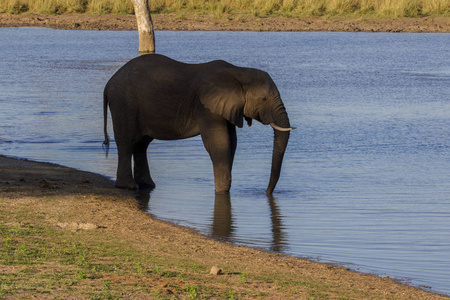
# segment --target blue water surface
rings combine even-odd
[[[450,34],[301,32],[184,32],[160,31],[156,33],[157,52],[185,62],[196,63],[221,58],[237,65],[259,68],[269,72],[278,86],[293,125],[299,128],[291,134],[280,181],[272,199],[263,194],[269,180],[273,130],[260,124],[238,130],[238,145],[233,172],[233,183],[230,197],[215,197],[211,162],[199,137],[181,141],[153,141],[149,148],[151,171],[157,187],[150,195],[145,209],[153,216],[197,229],[204,234],[263,249],[316,260],[343,264],[359,271],[397,278],[409,284],[450,295],[450,112]],[[0,154],[56,163],[114,177],[117,160],[114,146],[107,159],[102,149],[103,133],[102,95],[104,86],[112,74],[127,61],[137,55],[138,32],[90,31],[69,31],[38,28],[0,28]]]

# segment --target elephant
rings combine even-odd
[[[253,119],[266,125],[270,124],[274,129],[274,140],[270,181],[265,193],[271,195],[279,179],[283,159],[289,138],[291,127],[286,110],[274,81],[266,72],[252,68],[237,67],[227,62],[220,60],[197,64],[186,64],[158,54],[146,54],[130,60],[115,73],[106,84],[104,91],[104,145],[109,146],[109,139],[107,131],[107,111],[109,106],[118,153],[118,161],[116,187],[125,189],[154,188],[155,184],[151,177],[147,159],[147,147],[152,140],[172,140],[190,138],[200,134],[205,147],[212,161],[216,194],[228,194],[231,186],[231,173],[237,144],[236,127],[242,128],[245,120],[250,127]],[[134,161],[134,174],[131,165],[132,157]]]

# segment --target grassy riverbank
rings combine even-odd
[[[146,213],[140,210],[132,193],[113,188],[110,181],[98,175],[79,171],[54,165],[8,158],[0,156],[0,299],[9,299],[202,299],[449,299],[419,289],[402,285],[391,279],[353,272],[341,267],[263,252],[250,248],[219,242],[197,234],[191,230],[153,219]],[[211,266],[217,266],[223,270],[219,275],[210,274]]]
[[[320,0],[314,1],[308,0],[180,0],[150,0],[150,7],[153,13],[192,13],[214,15],[218,16],[225,13],[258,16],[268,16],[273,15],[289,17],[309,17],[313,16],[328,17],[359,17],[382,18],[414,18],[428,16],[450,16],[450,9],[447,0]],[[44,14],[85,13],[96,14],[133,14],[133,7],[130,0],[0,0],[0,13],[7,13],[14,14],[21,13]]]

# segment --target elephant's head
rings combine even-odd
[[[245,119],[250,127],[252,119],[256,120],[265,125],[270,124],[274,129],[274,141],[271,172],[269,184],[266,193],[271,195],[279,179],[283,158],[290,134],[290,130],[294,129],[290,124],[288,116],[278,90],[272,79],[267,73],[260,70],[248,68],[239,68],[229,65],[219,71],[209,75],[203,82],[200,92],[200,99],[204,106],[214,113],[221,115],[233,124],[241,128]]]

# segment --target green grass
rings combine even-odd
[[[211,297],[225,299],[240,299],[247,297],[270,298],[267,292],[258,293],[251,290],[236,290],[225,282],[223,289],[213,288],[204,281],[216,279],[204,273],[210,267],[182,260],[176,261],[162,257],[156,257],[151,254],[136,250],[112,237],[105,244],[105,237],[102,236],[103,243],[98,242],[97,232],[73,232],[44,225],[2,225],[0,227],[0,264],[2,271],[0,275],[0,298],[26,298],[31,295],[60,298],[79,297],[93,299],[118,299],[131,294],[137,299],[173,299],[177,298],[200,299]],[[238,282],[244,285],[249,280],[255,280],[259,282],[276,283],[282,288],[293,291],[299,286],[298,282],[275,278],[254,278],[247,273],[235,273]],[[175,294],[165,294],[164,290],[172,289]],[[317,296],[318,292],[313,288],[312,294]]]
[[[134,250],[112,239],[110,245],[98,244],[93,237],[82,240],[86,242],[78,242],[80,233],[54,229],[50,227],[25,225],[0,225],[0,265],[4,267],[0,273],[0,298],[6,297],[17,298],[28,295],[44,295],[58,290],[57,297],[62,298],[77,295],[94,299],[119,299],[125,294],[130,292],[144,299],[150,296],[164,299],[159,290],[150,287],[144,282],[175,279],[175,283],[169,285],[180,294],[193,299],[203,293],[210,293],[207,288],[200,285],[182,285],[181,280],[193,281],[197,279],[189,274],[197,274],[198,265],[192,265],[193,269],[171,270],[168,261],[156,258],[149,254]],[[120,282],[103,278],[131,278],[130,282]]]
[[[0,213],[3,222],[0,226],[0,298],[12,299],[27,298],[31,295],[38,297],[60,299],[78,297],[85,299],[120,299],[130,294],[135,299],[203,299],[211,297],[215,299],[241,299],[247,295],[254,297],[256,292],[249,290],[235,289],[225,282],[220,284],[222,288],[216,286],[215,281],[221,282],[222,278],[208,275],[209,266],[199,264],[183,258],[177,259],[156,256],[149,252],[136,249],[131,245],[113,236],[107,236],[100,231],[69,231],[50,226],[40,217],[27,213],[14,214],[4,211]],[[238,282],[244,283],[249,277],[246,273],[234,272]],[[16,220],[30,220],[33,222],[15,224]],[[288,289],[295,288],[291,285]]]
[[[150,7],[153,13],[174,13],[193,12],[201,14],[246,14],[256,16],[278,15],[299,17],[316,16],[332,17],[349,16],[391,17],[395,18],[404,17],[439,16],[450,16],[450,7],[447,0],[150,0]],[[73,13],[105,14],[111,13],[118,14],[128,14],[133,13],[133,7],[130,0],[0,0],[0,13],[9,13],[13,14],[22,13],[58,14]]]

